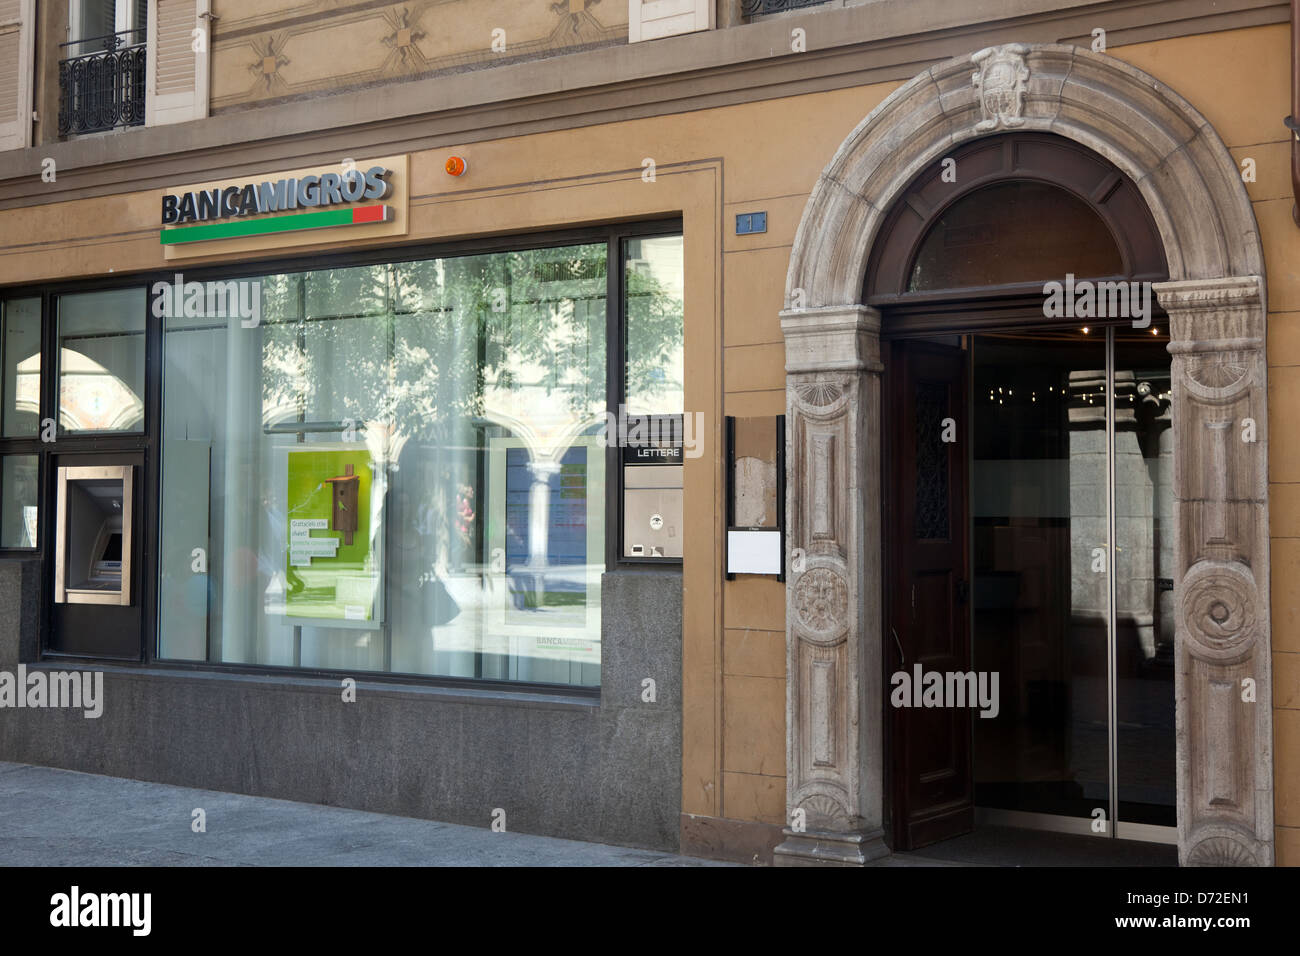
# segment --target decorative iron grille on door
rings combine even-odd
[[[103,48],[61,60],[59,66],[60,102],[58,126],[60,136],[64,136],[108,130],[122,126],[143,125],[145,117],[145,84],[146,58],[145,27],[140,27],[59,45],[82,48],[102,42]]]
[[[747,18],[789,11],[824,4],[828,0],[742,0],[742,14]]]

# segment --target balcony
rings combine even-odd
[[[741,11],[743,16],[747,19],[826,4],[828,0],[742,0]]]
[[[59,136],[75,135],[143,124],[145,119],[146,44],[144,27],[59,45],[84,50],[89,47],[99,47],[59,61],[60,98],[58,128]]]

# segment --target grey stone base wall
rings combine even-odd
[[[675,571],[613,572],[603,576],[602,698],[367,683],[359,673],[356,703],[343,703],[339,680],[105,666],[103,711],[99,719],[86,719],[80,711],[0,708],[0,760],[417,817],[487,827],[495,808],[505,809],[507,830],[674,851],[679,845],[681,741],[681,575]],[[0,668],[11,670],[34,655],[38,576],[34,562],[0,562]],[[655,680],[656,702],[642,702],[642,680]],[[38,666],[67,671],[73,666],[50,660]]]

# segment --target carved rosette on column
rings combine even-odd
[[[1262,279],[1249,277],[1161,282],[1154,287],[1170,318],[1175,431],[1174,526],[1177,554],[1176,674],[1178,814],[1181,865],[1273,865],[1271,662],[1269,616],[1269,561],[1265,312]]]
[[[795,731],[787,736],[787,824],[784,843],[775,850],[777,865],[824,863],[858,865],[887,853],[882,831],[879,644],[880,579],[879,556],[862,545],[879,537],[879,313],[865,306],[791,310],[781,314],[787,347],[787,723]]]

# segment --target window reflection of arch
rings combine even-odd
[[[556,430],[547,430],[537,422],[520,418],[499,408],[487,407],[476,420],[486,440],[485,445],[502,442],[512,445],[503,452],[507,472],[505,510],[501,517],[504,534],[504,558],[507,571],[525,566],[539,573],[548,566],[550,527],[549,504],[554,477],[560,474],[564,457],[569,451],[577,434],[582,432],[586,423],[579,421],[567,421]],[[517,488],[508,476],[511,470],[522,468],[525,485]]]
[[[143,422],[143,404],[141,399],[122,379],[100,364],[82,353],[65,347],[61,351],[60,359],[59,410],[61,427],[68,431],[123,431],[135,428]],[[39,414],[39,356],[33,356],[18,365],[20,402],[31,406],[34,414]]]
[[[16,363],[15,390],[13,402],[13,413],[23,419],[22,425],[11,432],[14,434],[36,433],[40,410],[40,376],[41,354],[37,352]],[[25,421],[29,415],[31,421]]]
[[[494,528],[488,545],[502,548],[503,566],[497,569],[509,577],[516,611],[540,610],[550,603],[585,605],[596,573],[603,569],[603,552],[591,535],[603,536],[603,522],[591,514],[593,485],[603,483],[603,442],[600,436],[607,424],[603,414],[569,421],[557,429],[542,431],[500,410],[488,409],[475,421],[483,430],[489,480],[497,482],[496,490],[487,489],[488,523]],[[490,478],[494,468],[498,470],[496,479]]]

